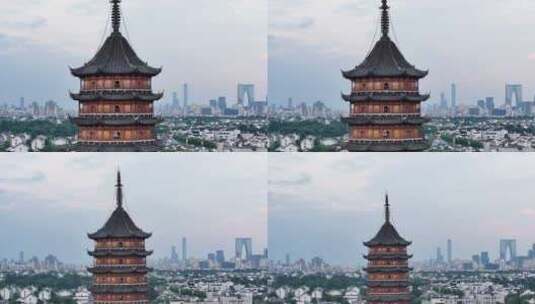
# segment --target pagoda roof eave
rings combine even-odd
[[[370,254],[366,255],[363,255],[364,259],[369,260],[406,260],[410,259],[414,256],[413,255],[403,254]]]
[[[82,116],[80,117],[71,117],[70,120],[73,123],[79,126],[116,126],[139,125],[143,125],[150,126],[155,125],[163,121],[163,119],[158,117],[147,118],[134,116],[135,117],[92,117],[94,116],[88,117]]]
[[[164,95],[163,93],[141,92],[96,92],[94,93],[70,93],[70,97],[74,100],[81,101],[99,101],[103,100],[108,101],[156,101],[161,99]]]
[[[153,254],[153,251],[141,250],[104,250],[99,249],[92,251],[88,251],[88,255],[95,257],[116,256],[130,256],[145,257],[149,256]]]
[[[353,116],[347,117],[342,118],[342,121],[348,124],[353,125],[371,125],[369,124],[378,125],[421,125],[430,121],[430,119],[425,117],[417,116],[419,117],[414,117],[403,115],[396,116],[366,115]]]
[[[161,73],[162,68],[155,68],[150,66],[139,58],[125,37],[118,31],[114,31],[106,40],[95,56],[88,62],[82,66],[77,68],[70,68],[71,74],[76,77],[81,78],[92,76],[107,76],[130,75],[137,75],[150,77],[154,77]]]
[[[103,274],[107,273],[118,274],[133,273],[137,273],[144,274],[152,271],[152,269],[148,267],[144,266],[122,266],[118,267],[114,266],[95,266],[93,267],[89,267],[88,266],[87,271],[94,274]]]
[[[354,102],[377,101],[384,101],[386,102],[391,101],[414,102],[422,102],[426,101],[430,98],[430,94],[417,94],[413,95],[404,93],[398,93],[400,94],[392,93],[387,94],[383,93],[374,93],[364,94],[360,93],[342,94],[342,99],[348,102]]]
[[[342,71],[342,75],[347,79],[354,80],[364,78],[368,78],[383,77],[387,78],[392,77],[403,77],[419,79],[426,77],[428,75],[428,71],[418,69],[413,65],[408,62],[400,51],[396,44],[392,41],[388,35],[383,35],[376,43],[373,48],[362,63],[358,65],[353,69],[348,71]]]

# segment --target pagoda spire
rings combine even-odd
[[[112,20],[113,32],[116,33],[120,31],[121,18],[121,14],[120,5],[121,0],[111,0],[112,6]]]
[[[121,179],[121,175],[120,170],[118,170],[117,175],[117,182],[116,186],[117,190],[116,195],[117,207],[122,208],[123,202],[123,196]]]
[[[385,221],[389,223],[390,221],[390,207],[388,193],[386,193],[385,198]]]
[[[384,37],[387,36],[388,36],[390,27],[389,7],[387,1],[388,0],[382,0],[382,5],[380,8],[382,11],[381,26],[382,24],[382,33]]]

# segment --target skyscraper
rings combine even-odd
[[[515,261],[517,257],[517,253],[516,240],[512,239],[504,239],[500,240],[500,260],[506,261],[509,262]]]
[[[251,256],[253,255],[252,248],[252,239],[250,238],[236,238],[235,243],[235,256],[237,259],[244,260],[250,260]]]
[[[188,257],[187,254],[187,241],[186,237],[183,237],[182,240],[182,259],[185,263],[186,262]]]
[[[90,239],[95,240],[95,249],[88,254],[94,258],[94,265],[88,268],[89,272],[93,274],[93,282],[91,288],[95,304],[122,303],[128,304],[149,303],[147,273],[151,270],[146,265],[146,257],[152,254],[152,251],[147,251],[145,247],[145,240],[152,236],[138,228],[123,207],[123,195],[120,171],[118,171],[116,189],[116,209],[103,227],[96,232],[88,235]]]
[[[351,93],[347,95],[343,94],[342,98],[349,103],[350,115],[343,120],[349,125],[349,140],[346,145],[347,150],[355,152],[380,152],[421,151],[426,150],[429,146],[424,134],[422,125],[430,120],[421,116],[421,103],[429,99],[430,95],[422,95],[419,91],[419,80],[427,76],[428,72],[417,69],[405,59],[395,43],[389,37],[390,26],[389,7],[386,0],[382,0],[382,36],[364,61],[353,69],[343,72],[343,77],[351,81]]]
[[[80,93],[72,93],[71,98],[79,102],[79,116],[71,119],[79,128],[76,150],[84,152],[151,152],[160,150],[155,133],[155,126],[162,120],[154,115],[154,102],[162,98],[162,93],[152,93],[152,78],[160,74],[162,69],[152,67],[139,58],[127,40],[120,32],[121,18],[120,0],[112,0],[112,18],[111,22],[113,30],[93,59],[81,67],[72,69],[70,74],[81,79]]]
[[[452,109],[455,109],[457,104],[457,88],[455,83],[451,84],[451,105]]]
[[[189,85],[186,83],[184,83],[183,86],[183,106],[185,110],[188,107],[189,103]]]
[[[440,108],[444,110],[448,108],[447,100],[445,96],[445,94],[443,91],[440,95]]]
[[[440,264],[442,264],[444,262],[444,258],[442,253],[442,249],[439,247],[437,247],[436,252],[436,262]]]
[[[369,248],[368,254],[363,257],[369,261],[368,265],[364,270],[368,273],[367,286],[368,288],[366,298],[368,304],[409,304],[411,300],[409,277],[410,268],[408,266],[408,261],[412,256],[407,254],[407,248],[411,243],[400,236],[391,222],[390,213],[390,207],[387,194],[385,201],[385,222],[375,237],[371,240],[363,244]]]
[[[238,84],[237,91],[237,99],[238,105],[246,106],[250,107],[254,104],[255,100],[255,86],[252,84]],[[247,105],[245,105],[245,102],[246,98],[244,97],[247,97]]]
[[[523,86],[519,84],[506,84],[506,88],[505,99],[506,106],[508,106],[512,107],[513,105],[513,96],[515,99],[516,104],[513,106],[520,107],[522,102],[523,102]]]
[[[487,267],[490,263],[490,259],[489,254],[488,252],[481,252],[481,263],[483,267]]]
[[[451,264],[452,262],[453,257],[451,256],[453,255],[452,250],[452,241],[453,240],[449,239],[447,241],[447,260],[448,264]]]
[[[225,257],[224,252],[223,250],[217,250],[216,253],[216,261],[219,265],[223,265],[225,261]]]
[[[172,246],[171,254],[170,259],[171,263],[174,263],[175,264],[179,262],[179,260],[178,255],[176,250],[176,246]]]

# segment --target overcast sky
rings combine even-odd
[[[448,237],[453,240],[454,258],[470,259],[473,254],[488,250],[492,259],[498,258],[499,238],[516,238],[518,242],[518,255],[527,255],[527,250],[535,241],[535,188],[532,184],[535,180],[535,156],[531,154],[426,154],[270,154],[269,166],[270,188],[268,231],[270,255],[274,260],[284,260],[285,253],[290,253],[292,259],[320,256],[332,264],[343,265],[363,265],[362,254],[367,250],[361,243],[372,238],[384,222],[384,192],[389,191],[393,222],[402,236],[414,242],[410,249],[415,256],[414,260],[426,260],[435,256],[437,246],[442,247],[444,255]]]
[[[176,244],[180,253],[180,238],[187,236],[189,256],[203,257],[218,249],[224,249],[227,257],[234,255],[234,238],[239,237],[253,237],[254,252],[261,253],[267,244],[267,156],[261,153],[239,154],[86,154],[0,155],[0,172],[4,172],[0,178],[0,241],[0,258],[16,258],[22,249],[28,259],[35,255],[41,258],[50,253],[57,255],[61,261],[74,263],[89,262],[86,250],[93,245],[86,235],[99,229],[105,222],[115,207],[115,182],[117,165],[121,167],[126,207],[134,221],[144,230],[154,234],[148,242],[148,247],[155,250],[155,257],[169,256],[171,246]]]
[[[525,86],[524,99],[532,101],[535,90],[532,73],[535,68],[535,40],[531,38],[535,24],[535,0],[450,0],[446,3],[442,1],[416,0],[390,0],[391,13],[399,47],[409,61],[421,69],[430,70],[430,74],[422,83],[422,91],[431,92],[433,101],[440,99],[440,92],[445,91],[449,95],[450,82],[458,82],[458,102],[472,104],[478,99],[487,96],[495,96],[499,105],[503,103],[506,82],[518,82]],[[269,93],[271,100],[285,101],[290,97],[294,97],[294,101],[307,101],[324,100],[331,106],[345,108],[345,104],[340,100],[340,91],[348,92],[350,83],[342,78],[340,70],[347,70],[362,62],[370,48],[378,23],[380,0],[270,0],[269,55]]]
[[[267,0],[124,0],[122,5],[131,42],[141,59],[156,67],[163,66],[164,72],[154,80],[155,90],[165,90],[167,101],[172,97],[172,91],[179,91],[182,83],[190,82],[191,100],[205,104],[209,99],[223,95],[234,101],[238,82],[255,84],[257,88],[257,99],[264,100],[267,88]],[[17,100],[22,96],[31,101],[53,99],[64,103],[68,101],[68,90],[78,90],[78,81],[69,74],[68,66],[77,67],[90,60],[95,54],[102,39],[110,9],[109,0],[18,0],[14,1],[3,1],[0,16],[0,102]]]

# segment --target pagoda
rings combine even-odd
[[[368,249],[368,254],[363,257],[368,260],[368,265],[364,270],[368,273],[367,284],[367,292],[366,299],[368,304],[409,304],[411,301],[411,293],[409,289],[409,273],[411,269],[408,266],[408,261],[412,256],[407,254],[407,247],[412,243],[402,238],[391,223],[390,216],[390,206],[386,195],[385,211],[386,219],[384,224],[374,238],[364,244]]]
[[[127,40],[120,32],[121,18],[120,0],[111,0],[112,6],[112,33],[106,40],[93,59],[80,68],[71,69],[72,74],[80,79],[80,93],[70,93],[71,98],[79,102],[79,116],[70,120],[79,127],[77,150],[83,152],[151,152],[160,150],[155,133],[155,126],[162,121],[155,116],[153,103],[163,97],[163,93],[152,93],[152,78],[160,74],[162,68],[153,68],[139,58]]]
[[[428,72],[417,69],[406,60],[396,45],[389,37],[390,21],[388,0],[382,0],[382,23],[382,36],[362,63],[351,70],[342,72],[344,77],[352,82],[351,94],[342,94],[342,98],[350,104],[350,115],[343,119],[349,126],[349,140],[345,149],[354,152],[385,152],[422,151],[428,149],[429,145],[425,138],[422,125],[430,120],[421,116],[421,103],[430,98],[429,94],[423,95],[419,93],[419,80],[427,76]]]
[[[138,228],[123,207],[123,196],[120,171],[117,176],[116,195],[117,207],[103,227],[95,233],[88,234],[89,238],[95,241],[95,249],[87,253],[94,258],[94,265],[87,270],[93,274],[91,290],[95,304],[121,303],[126,304],[149,304],[147,274],[150,270],[146,265],[146,257],[153,253],[145,249],[145,242],[151,235]]]

